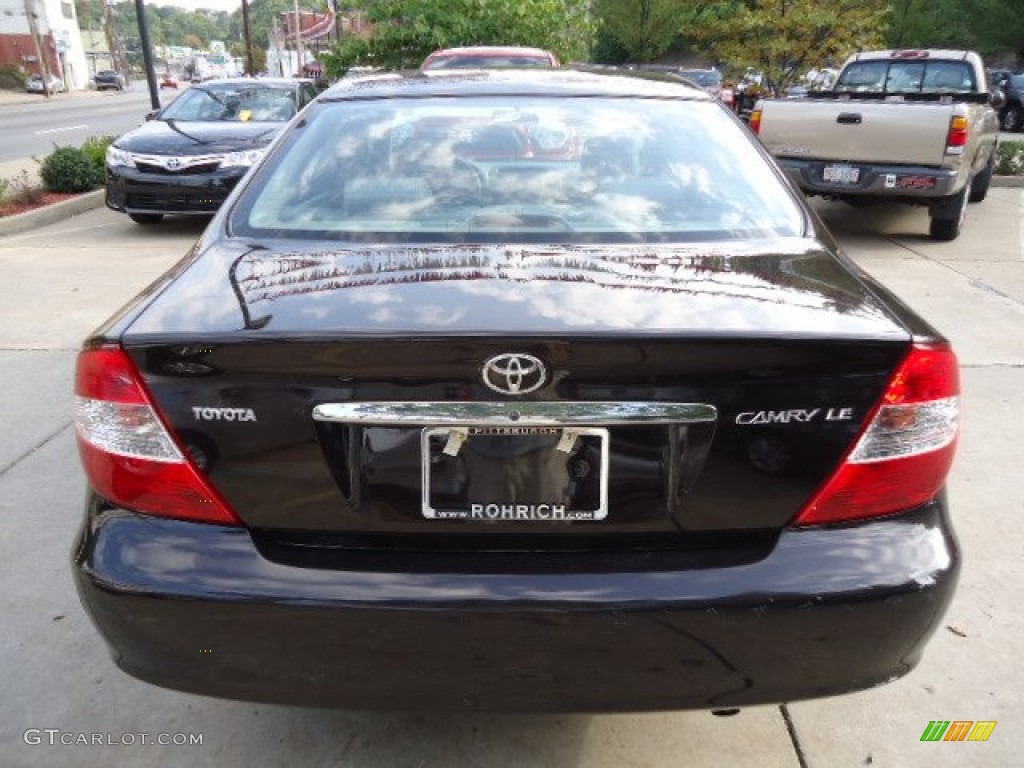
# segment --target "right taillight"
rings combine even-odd
[[[116,346],[100,346],[83,349],[79,354],[76,372],[76,430],[81,460],[89,481],[98,494],[113,504],[143,513],[209,523],[236,525],[240,522],[223,498],[211,487],[177,443],[159,415],[133,363],[124,350]]]
[[[934,498],[943,487],[954,456],[959,422],[959,378],[956,357],[948,344],[923,345],[913,347],[891,378],[885,392],[851,450],[837,470],[797,515],[794,525],[811,525],[841,522],[896,513],[921,505]]]

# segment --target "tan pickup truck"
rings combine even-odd
[[[847,60],[832,91],[811,93],[807,98],[762,100],[755,107],[749,124],[789,177],[807,194],[828,196],[857,204],[886,197],[929,206],[931,237],[950,241],[959,235],[968,203],[984,200],[992,177],[998,131],[997,111],[1002,93],[990,94],[982,59],[974,52],[946,50],[897,50],[859,53]]]

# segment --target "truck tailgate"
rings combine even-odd
[[[818,100],[771,100],[764,103],[759,136],[773,156],[883,164],[940,166],[943,162],[952,109],[951,104]]]

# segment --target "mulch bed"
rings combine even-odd
[[[47,192],[42,195],[40,202],[36,203],[0,203],[0,217],[5,217],[27,212],[33,210],[76,197],[78,195],[71,193],[53,193]]]

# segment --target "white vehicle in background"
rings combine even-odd
[[[888,198],[929,207],[930,233],[935,240],[954,240],[959,234],[969,202],[980,202],[986,197],[993,172],[998,126],[997,110],[1006,102],[1001,92],[989,93],[984,65],[978,53],[952,50],[890,50],[859,53],[847,60],[833,90],[810,91],[806,98],[764,99],[755,104],[749,124],[794,183],[807,195],[820,195],[857,204]]]
[[[44,93],[44,78],[40,75],[33,75],[26,83],[26,93]],[[46,81],[48,84],[47,90],[51,93],[58,93],[66,91],[66,86],[63,80],[56,75],[50,74]]]

